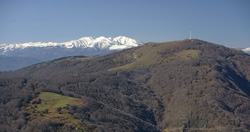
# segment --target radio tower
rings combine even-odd
[[[192,32],[190,30],[190,38],[189,38],[191,41],[192,37]]]

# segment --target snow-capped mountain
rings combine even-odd
[[[121,50],[123,49],[135,47],[143,44],[143,43],[127,37],[123,36],[121,36],[113,38],[110,37],[108,38],[102,36],[100,37],[95,38],[91,37],[83,37],[77,40],[73,40],[68,42],[57,43],[53,42],[46,42],[48,43],[42,42],[33,42],[17,44],[4,44],[0,45],[0,54],[3,55],[7,52],[12,51],[18,49],[32,48],[37,47],[35,48],[42,47],[52,47],[71,48],[90,48],[110,50]]]
[[[91,37],[83,37],[77,40],[74,40],[66,42],[59,43],[53,42],[34,42],[15,44],[0,44],[0,57],[3,58],[11,58],[15,57],[15,59],[10,59],[13,60],[17,60],[16,58],[20,59],[23,58],[26,60],[25,62],[27,62],[27,57],[28,58],[35,60],[37,60],[30,63],[22,63],[21,67],[17,61],[13,62],[9,60],[8,60],[8,64],[9,62],[11,66],[9,66],[4,62],[2,61],[0,64],[0,71],[3,70],[14,70],[33,64],[45,61],[56,59],[61,57],[72,56],[91,56],[102,55],[110,53],[119,50],[121,50],[138,46],[142,45],[143,43],[138,41],[134,39],[123,36],[115,37],[116,38],[109,37],[107,38],[102,36],[97,38]],[[1,68],[1,64],[5,63],[5,68]],[[14,68],[9,68],[12,67],[15,65],[17,66]],[[3,59],[1,60],[6,60],[8,59]]]
[[[250,47],[248,48],[247,48],[241,50],[247,53],[250,54]]]

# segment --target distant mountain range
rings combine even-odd
[[[33,42],[17,44],[0,44],[0,71],[13,70],[19,69],[33,64],[68,56],[91,56],[102,55],[110,53],[116,51],[134,47],[142,45],[143,43],[133,39],[123,36],[113,38],[99,37],[96,38],[92,37],[83,37],[77,40],[73,40],[68,42],[57,43],[53,42]]]

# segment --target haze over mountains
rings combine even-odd
[[[195,39],[189,40],[190,39],[161,43],[148,43],[141,46],[117,52],[102,56],[90,57],[71,57],[63,58],[27,67],[16,71],[0,73],[0,131],[81,131],[90,131],[103,132],[118,131],[125,132],[129,131],[142,132],[214,132],[245,132],[250,131],[250,56],[240,50],[232,49],[223,46],[200,40]],[[62,99],[64,103],[60,102]]]
[[[46,43],[44,42],[33,42],[17,44],[0,44],[0,59],[1,63],[0,66],[0,70],[15,70],[27,66],[37,63],[55,59],[57,58],[69,56],[92,56],[108,54],[109,53],[120,50],[134,47],[142,45],[143,43],[127,37],[123,36],[113,38],[99,37],[95,38],[91,37],[83,37],[77,40],[71,40],[73,41],[59,43],[51,42]]]

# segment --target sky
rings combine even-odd
[[[189,37],[190,31],[193,33],[191,37],[235,48],[243,48],[250,47],[250,0],[0,0],[0,44],[7,43],[44,42],[64,42],[78,39],[82,37],[89,36],[97,37],[102,36],[108,37],[125,36],[144,42],[164,42],[184,39]]]

